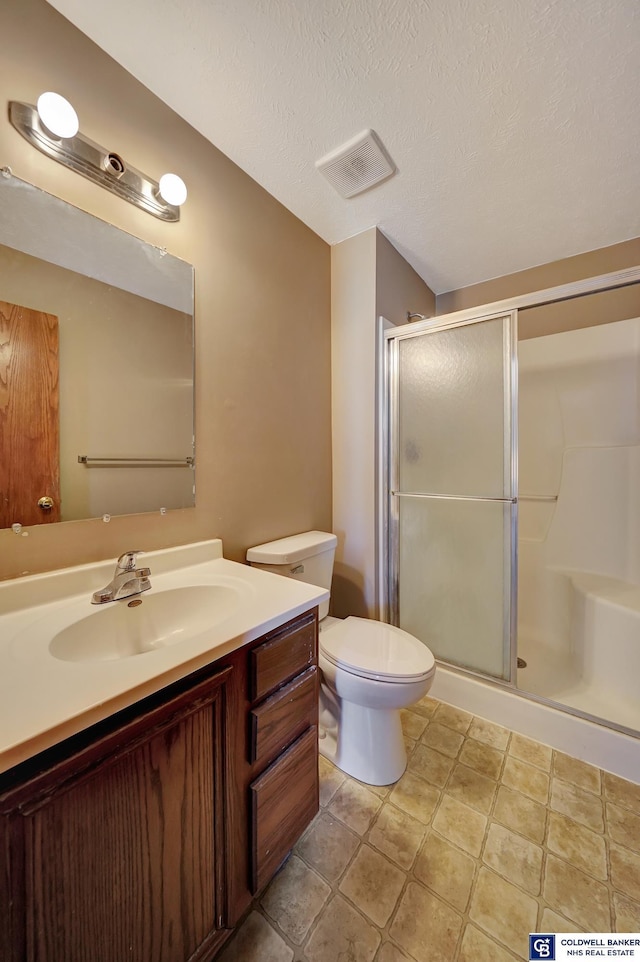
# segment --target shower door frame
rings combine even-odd
[[[462,328],[489,321],[503,320],[508,332],[503,337],[503,386],[504,440],[508,439],[509,456],[504,465],[504,497],[497,498],[451,495],[420,495],[437,499],[500,503],[511,506],[508,541],[510,584],[503,584],[503,648],[504,662],[509,664],[508,677],[503,679],[484,672],[447,661],[441,656],[437,660],[449,667],[483,679],[487,678],[510,687],[515,687],[517,660],[517,541],[518,534],[517,498],[517,309],[488,313],[484,312],[469,318],[448,314],[410,325],[384,330],[383,393],[385,415],[383,428],[387,455],[383,458],[384,525],[386,536],[384,541],[386,582],[384,589],[384,620],[399,625],[399,500],[398,447],[399,413],[397,407],[399,392],[399,341]]]
[[[518,310],[571,300],[586,295],[618,289],[640,283],[640,265],[478,306],[393,327],[383,316],[378,321],[378,377],[377,482],[377,583],[380,617],[388,623],[394,623],[393,592],[398,586],[392,584],[393,565],[392,552],[397,550],[397,543],[392,545],[393,529],[390,509],[392,441],[390,425],[398,412],[392,409],[391,380],[396,372],[391,369],[391,359],[395,353],[390,348],[390,342],[400,337],[461,326],[466,323],[504,316]],[[512,690],[522,696],[612,728],[629,731],[615,724],[548,698],[530,693],[516,686],[517,644],[517,522],[512,542],[511,601],[511,678],[507,681],[447,662],[442,662],[449,670],[480,679],[484,682]],[[514,495],[517,515],[517,444],[512,452],[516,462]],[[515,363],[515,384],[517,385],[517,337],[514,353]],[[517,387],[514,423],[517,432]]]

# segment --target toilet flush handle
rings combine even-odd
[[[305,569],[303,564],[299,564],[290,569],[290,574],[292,575],[304,573]]]

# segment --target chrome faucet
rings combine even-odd
[[[91,604],[100,604],[126,598],[149,589],[151,585],[149,578],[151,572],[148,567],[136,568],[136,560],[138,555],[142,553],[139,549],[124,552],[118,559],[113,577],[110,583],[100,590],[92,594]]]

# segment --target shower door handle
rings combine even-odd
[[[445,500],[472,501],[476,501],[499,503],[514,504],[518,502],[518,497],[504,498],[494,498],[479,496],[453,495],[419,492],[390,491],[392,496],[397,497],[419,498]]]

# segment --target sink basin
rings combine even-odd
[[[133,657],[178,644],[203,633],[235,613],[241,605],[244,593],[238,585],[222,584],[185,586],[149,592],[94,608],[91,613],[67,625],[55,634],[49,644],[49,651],[55,658],[65,661],[109,661]]]

